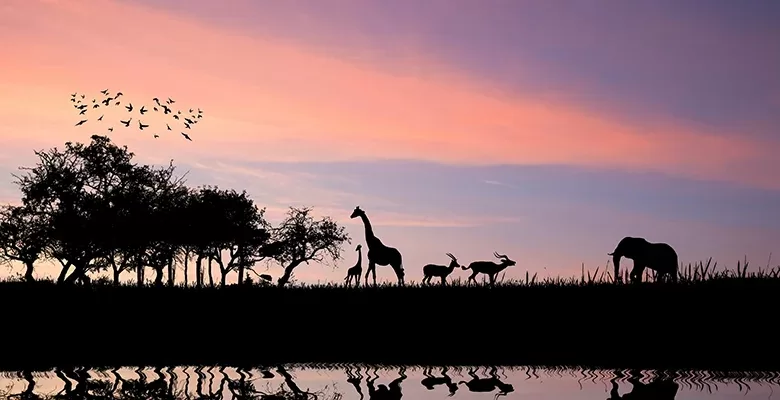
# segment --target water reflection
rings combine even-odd
[[[661,400],[686,399],[726,399],[738,395],[742,398],[771,399],[780,386],[780,374],[768,372],[638,371],[518,367],[434,367],[343,365],[278,365],[247,369],[221,366],[189,366],[166,368],[131,368],[107,369],[63,368],[50,371],[0,372],[0,399],[45,400],[87,399],[100,400],[199,400],[214,399],[259,400],[377,400],[444,399],[450,397],[488,400],[502,398],[632,400],[648,399]]]

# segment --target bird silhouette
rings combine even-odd
[[[177,120],[179,120],[179,116],[177,115],[173,115],[173,118]]]
[[[167,101],[168,104],[172,104],[176,102],[170,98],[168,98]]]
[[[117,92],[115,96],[115,98],[116,98],[123,95],[123,93],[121,92]]]
[[[153,109],[156,113],[158,110],[158,108],[157,107],[153,107]]]
[[[202,114],[203,113],[201,109],[199,107],[198,109],[198,114]]]
[[[185,139],[190,140],[188,141],[192,141],[192,140],[186,133],[182,132],[181,131],[181,135],[183,135]]]
[[[93,110],[94,108],[98,108],[101,106],[98,104],[94,104],[93,106]]]
[[[190,108],[189,111],[189,113],[193,113],[194,110]]]
[[[78,114],[81,115],[82,115],[86,113],[87,109],[82,109],[80,113]]]
[[[109,127],[108,130],[109,132],[113,132],[113,127]]]
[[[105,99],[101,102],[106,106],[108,106],[111,100],[113,100],[113,98],[109,97]]]
[[[144,107],[146,106],[142,106],[139,110],[139,113],[142,115],[148,111]]]
[[[167,130],[172,130],[168,124],[166,123]]]
[[[158,134],[154,134],[154,138],[159,138],[159,135]]]
[[[87,105],[86,104],[80,104],[82,105],[77,105],[74,107],[80,110],[87,108]]]
[[[187,129],[191,129],[191,127],[188,123],[184,123],[184,125]]]
[[[106,89],[100,92],[101,93],[105,95],[108,95],[108,89]]]
[[[193,120],[189,119],[190,118],[185,118],[185,121],[189,124],[194,124]]]
[[[117,101],[115,104],[115,106],[119,106],[120,105],[120,101]]]
[[[199,114],[197,116],[198,119],[202,118],[202,116],[203,115]]]
[[[170,113],[171,113],[171,109],[165,105],[161,105],[161,106],[164,110],[164,114],[166,114],[166,115]]]
[[[132,112],[133,108],[132,103],[129,103],[129,105],[125,107],[128,111],[128,112]]]
[[[102,121],[103,117],[103,115],[102,115],[96,120],[101,121]]]
[[[132,118],[128,119],[130,120],[124,121],[120,120],[121,123],[125,125],[125,127],[129,127],[130,121],[131,123]]]
[[[96,99],[94,99],[93,98],[92,103],[96,103]]]
[[[78,122],[75,126],[79,126],[84,124],[84,123],[88,121],[89,120],[82,120]]]
[[[150,125],[141,124],[143,123],[139,120],[138,123],[139,121],[139,129],[142,130]]]
[[[78,93],[77,92],[72,94],[71,93],[71,97],[75,97],[74,98],[76,97]]]
[[[75,98],[71,98],[70,101],[72,102],[76,102],[76,99]]]
[[[159,107],[161,105],[158,98],[156,98],[156,97],[152,99]]]
[[[83,94],[79,97],[81,97],[81,99],[85,99],[85,95]]]

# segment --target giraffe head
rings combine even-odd
[[[362,244],[358,244],[356,248],[356,251],[358,251],[362,248]]]
[[[351,218],[353,219],[361,216],[365,216],[365,212],[358,206],[357,205],[350,217]]]

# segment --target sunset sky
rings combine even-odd
[[[508,275],[578,275],[583,262],[587,269],[604,268],[609,253],[623,236],[639,236],[673,245],[684,263],[712,258],[731,267],[746,256],[752,264],[765,266],[772,251],[780,261],[780,17],[780,2],[768,0],[615,1],[407,0],[275,1],[221,0],[1,0],[0,15],[0,202],[18,202],[19,194],[10,177],[18,166],[35,164],[33,151],[80,141],[113,125],[112,140],[133,150],[140,162],[165,163],[172,158],[191,185],[210,184],[247,190],[274,222],[292,205],[306,205],[345,224],[354,240],[337,269],[310,264],[295,272],[299,281],[340,280],[357,258],[353,248],[364,241],[362,225],[348,217],[357,204],[366,211],[382,241],[402,251],[408,279],[420,281],[424,263],[447,263],[446,251],[466,263],[504,252],[518,262]],[[151,108],[151,97],[173,98],[181,109],[201,107],[205,118],[191,130],[191,143],[149,113],[147,130],[119,125],[124,109],[107,112],[102,124],[90,109],[84,127],[68,98],[74,91],[97,97],[102,89],[124,92],[126,101]],[[391,268],[379,267],[379,280],[395,280]]]

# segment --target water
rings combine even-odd
[[[444,371],[450,378],[449,386],[442,377],[442,368],[339,365],[290,365],[282,367],[243,369],[225,367],[125,368],[96,370],[76,369],[39,372],[0,372],[0,399],[190,399],[337,400],[360,399],[446,399],[451,397],[461,399],[595,399],[599,400],[634,399],[670,400],[675,399],[780,399],[780,373],[710,373],[703,371],[684,371],[672,373],[655,371],[586,370],[569,368],[497,367],[449,367]],[[368,376],[375,387],[386,392],[370,394]],[[387,386],[401,388],[394,395]]]

